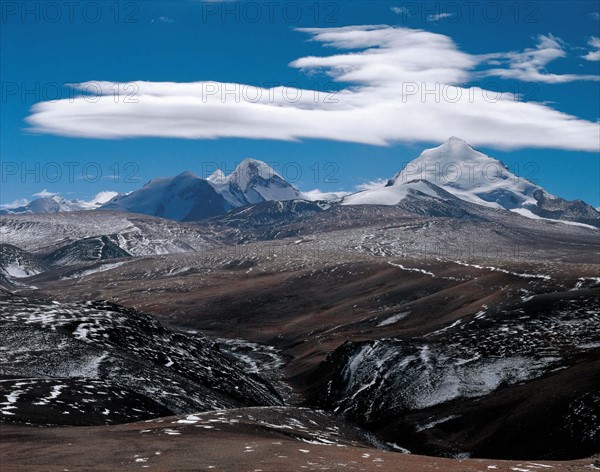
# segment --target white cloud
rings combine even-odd
[[[174,19],[171,18],[166,16],[160,16],[157,20],[152,18],[151,23],[156,23],[157,21],[161,23],[165,23],[170,24],[174,23]]]
[[[368,190],[376,188],[384,187],[387,183],[389,179],[376,179],[376,180],[365,182],[358,185],[355,188],[360,191],[364,190]]]
[[[587,55],[581,56],[585,59],[589,61],[600,61],[600,38],[596,37],[592,37],[588,42],[588,45],[595,49],[591,51],[586,54]]]
[[[102,204],[106,203],[118,195],[118,193],[113,191],[103,191],[98,193],[87,203],[94,204]]]
[[[550,36],[541,37],[537,47],[520,53],[473,55],[461,51],[450,37],[421,30],[383,26],[299,29],[315,41],[340,51],[329,55],[304,57],[292,62],[291,66],[311,74],[324,73],[332,80],[346,85],[336,94],[282,87],[262,88],[247,85],[212,82],[177,83],[169,82],[137,82],[130,84],[103,82],[74,84],[75,89],[99,91],[100,96],[83,95],[77,98],[35,104],[27,120],[34,131],[66,136],[114,139],[149,136],[194,139],[211,139],[227,137],[282,140],[321,139],[378,145],[388,145],[398,142],[442,142],[452,135],[459,136],[474,145],[485,145],[502,149],[534,147],[597,151],[599,125],[553,109],[547,104],[521,101],[511,93],[498,93],[479,87],[460,86],[480,76],[482,67],[492,61],[509,62],[509,69],[494,68],[486,73],[530,80],[537,75],[548,82],[548,75],[541,72],[545,64],[564,54],[557,39]],[[115,90],[135,90],[134,94],[115,97]]]
[[[95,209],[111,200],[113,198],[119,194],[113,191],[101,191],[95,195],[92,199],[88,201],[84,200],[73,200],[72,202],[76,204],[77,208],[85,210]]]
[[[590,12],[590,17],[595,20],[600,20],[600,13],[598,12],[592,12],[591,14]]]
[[[334,201],[339,200],[345,196],[350,194],[351,192],[342,191],[332,192],[323,192],[319,189],[315,189],[310,191],[302,192],[305,198],[311,201]]]
[[[442,19],[449,18],[453,17],[454,15],[450,13],[438,13],[436,14],[431,14],[427,16],[427,21],[432,22],[438,22]]]
[[[0,210],[8,209],[12,209],[24,206],[31,202],[29,200],[25,198],[20,198],[22,199],[17,199],[9,203],[4,204],[0,204]]]
[[[393,12],[393,13],[405,15],[408,14],[410,14],[409,9],[406,7],[400,7],[394,6],[389,9]]]
[[[47,189],[45,189],[41,191],[32,195],[32,196],[40,198],[45,198],[52,197],[58,195],[58,193],[49,192]]]
[[[483,75],[492,76],[497,76],[509,79],[517,79],[523,81],[551,83],[563,83],[577,81],[599,81],[600,77],[596,75],[562,74],[552,74],[545,72],[545,68],[550,62],[567,56],[563,43],[560,39],[550,35],[538,35],[536,48],[528,48],[521,52],[498,53],[485,55],[491,64],[502,64],[507,63],[507,68],[498,68],[485,71]]]

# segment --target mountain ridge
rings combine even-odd
[[[77,199],[69,200],[60,195],[54,195],[38,198],[24,205],[12,208],[6,208],[0,209],[0,215],[11,214],[38,214],[55,213],[90,210],[97,209],[118,195],[117,192],[104,191],[97,194],[89,201],[85,201]]]
[[[540,186],[511,172],[503,162],[476,150],[460,138],[453,136],[439,146],[425,150],[385,183],[338,198],[328,200],[331,204],[352,205],[397,205],[409,198],[437,199],[451,205],[452,198],[492,209],[509,210],[529,219],[544,219],[600,227],[600,212],[581,200],[568,201],[552,194]],[[315,192],[302,192],[288,182],[267,163],[246,157],[228,176],[219,168],[206,179],[188,170],[175,176],[154,178],[139,189],[127,194],[121,194],[102,204],[93,205],[77,201],[69,202],[58,196],[37,200],[24,207],[0,211],[0,214],[47,213],[93,209],[119,211],[154,216],[180,221],[198,221],[222,215],[233,209],[270,201],[291,201],[295,200],[314,201],[325,197],[311,195]]]

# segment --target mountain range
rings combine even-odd
[[[304,195],[263,162],[246,158],[228,177],[218,170],[207,179],[203,179],[191,172],[185,172],[173,177],[153,179],[140,189],[129,194],[117,196],[101,207],[101,209],[139,213],[182,221],[195,221],[222,214],[231,209],[267,201],[278,201],[302,199]]]
[[[40,197],[26,204],[17,207],[0,209],[0,215],[7,214],[45,214],[66,212],[90,210],[101,208],[106,203],[117,195],[117,192],[105,191],[97,194],[89,201],[77,200],[68,200],[60,195],[52,195]]]
[[[80,204],[76,200],[70,201],[59,195],[52,195],[54,196],[42,197],[37,199],[25,205],[8,210],[1,210],[4,214],[39,213],[53,213],[85,210],[92,209]]]
[[[399,172],[382,185],[346,195],[323,195],[317,198],[328,199],[332,204],[351,205],[376,205],[395,206],[414,198],[431,199],[448,204],[455,199],[492,209],[511,211],[531,219],[548,219],[600,227],[600,212],[581,200],[568,201],[551,194],[540,186],[511,172],[503,163],[474,149],[461,138],[452,137],[440,146],[426,150]],[[49,213],[97,209],[137,213],[180,221],[197,221],[221,215],[233,209],[270,201],[315,200],[314,194],[301,192],[264,162],[245,158],[228,177],[219,169],[205,180],[190,171],[171,177],[153,179],[141,188],[130,193],[117,195],[108,201],[94,202],[68,201],[58,196],[38,199],[23,207],[1,210],[0,214]]]
[[[205,450],[211,450],[228,427],[227,448],[245,451],[263,437],[265,448],[277,445],[271,427],[295,442],[278,455],[289,456],[289,450],[310,451],[347,437],[370,437],[378,449],[360,453],[386,458],[381,470],[405,470],[388,462],[392,456],[403,463],[404,452],[461,458],[457,470],[481,470],[483,462],[465,461],[464,457],[515,459],[514,470],[532,470],[523,459],[569,471],[566,464],[550,465],[547,460],[587,458],[600,452],[599,414],[600,294],[598,230],[578,205],[554,197],[533,183],[494,175],[508,170],[459,140],[455,139],[428,151],[383,185],[329,201],[310,201],[261,162],[250,161],[229,177],[218,171],[206,180],[189,173],[166,179],[155,179],[138,191],[112,199],[103,210],[7,215],[0,218],[0,289],[1,349],[0,417],[3,439],[41,434],[65,444],[65,425],[87,426],[83,439],[96,441],[97,434],[113,435],[106,425],[125,423],[129,431],[119,444],[152,442],[152,453],[192,435],[188,427],[205,437]],[[542,216],[550,203],[561,211],[562,222]],[[278,465],[275,470],[300,470],[301,466]],[[144,458],[150,455],[137,449],[128,456]],[[473,169],[465,179],[456,168]],[[171,218],[131,213],[135,210]],[[190,470],[198,470],[196,457]]]

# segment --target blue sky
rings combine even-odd
[[[362,183],[392,176],[425,148],[435,146],[458,130],[479,149],[505,162],[513,171],[568,199],[582,199],[595,206],[600,206],[600,159],[592,141],[599,141],[600,64],[595,55],[600,28],[597,2],[482,2],[471,10],[455,2],[344,1],[340,2],[206,2],[185,0],[132,2],[76,2],[71,10],[61,2],[3,2],[0,33],[2,94],[0,133],[0,158],[2,162],[1,204],[31,198],[43,190],[86,199],[103,190],[132,191],[152,178],[192,170],[202,176],[216,164],[229,171],[246,156],[265,161],[302,189],[349,190]],[[376,110],[387,110],[386,101],[400,99],[399,84],[389,63],[367,63],[357,76],[348,76],[346,63],[336,69],[335,54],[362,53],[368,46],[338,47],[300,28],[336,28],[363,25],[378,25],[436,33],[442,47],[440,63],[449,64],[447,71],[421,64],[409,79],[419,85],[433,74],[435,82],[454,82],[458,76],[463,87],[479,84],[482,88],[522,93],[521,102],[542,104],[540,108],[510,107],[504,113],[516,121],[499,133],[485,121],[501,107],[483,104],[468,128],[466,118],[455,120],[452,111],[435,125],[429,125],[421,104],[414,102],[410,120],[394,111],[371,120]],[[230,82],[268,88],[283,85],[295,90],[350,91],[352,113],[342,108],[339,115],[344,121],[322,119],[327,103],[320,103],[315,116],[297,105],[278,107],[275,123],[263,122],[263,110],[218,104],[197,122],[180,112],[181,84],[202,81]],[[170,102],[133,114],[132,119],[140,129],[131,129],[121,121],[120,110],[93,103],[77,109],[51,102],[80,95],[65,85],[92,81],[175,83],[175,93],[159,90]],[[390,47],[392,60],[420,52]],[[162,131],[172,127],[186,130],[187,140]],[[490,55],[484,63],[463,65],[482,55]],[[388,38],[389,28],[375,31],[377,38]],[[329,57],[322,68],[311,56]],[[416,59],[423,60],[437,51],[433,48]],[[555,111],[571,116],[557,121]],[[411,139],[410,125],[414,125],[418,135]],[[293,67],[289,64],[301,58],[309,58]],[[542,49],[554,58],[535,54]],[[372,101],[382,106],[371,111]]]

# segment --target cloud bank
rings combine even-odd
[[[496,63],[508,63],[508,68],[498,68],[487,70],[484,74],[490,76],[497,76],[509,79],[517,79],[523,81],[550,83],[564,83],[578,81],[600,81],[600,76],[596,75],[570,74],[552,74],[544,72],[546,66],[553,61],[567,56],[563,43],[557,38],[551,35],[539,35],[537,44],[535,48],[528,48],[521,52],[516,52],[493,54],[484,56]],[[598,45],[593,43],[594,39],[589,42],[590,46],[597,47]],[[593,51],[589,54],[593,56]]]
[[[11,202],[4,204],[0,204],[0,210],[12,209],[24,206],[30,203],[30,200],[29,200],[25,198],[21,198],[14,200]]]
[[[82,94],[76,98],[39,103],[33,106],[31,115],[27,119],[32,131],[65,136],[112,139],[143,137],[160,137],[193,139],[240,138],[281,140],[322,139],[384,146],[400,142],[442,142],[452,135],[459,136],[474,145],[485,145],[503,149],[534,147],[595,151],[599,149],[599,125],[556,110],[546,104],[522,101],[512,94],[482,87],[468,87],[464,85],[484,75],[549,82],[565,82],[575,80],[597,80],[596,76],[545,74],[546,64],[565,55],[561,42],[552,36],[540,36],[536,47],[519,52],[472,55],[460,50],[451,37],[416,29],[373,25],[332,28],[307,28],[299,30],[335,52],[329,55],[302,57],[289,65],[310,74],[324,74],[326,78],[344,85],[341,91],[330,93],[285,87],[263,88],[242,84],[211,82],[178,83],[136,82],[126,84],[110,82],[88,82],[71,85]]]
[[[58,193],[51,192],[46,189],[43,189],[43,190],[37,193],[34,193],[32,196],[40,198],[47,198],[52,197],[58,195]]]
[[[600,61],[600,38],[596,37],[592,37],[588,42],[588,45],[592,47],[593,49],[585,55],[581,57],[589,61]]]

